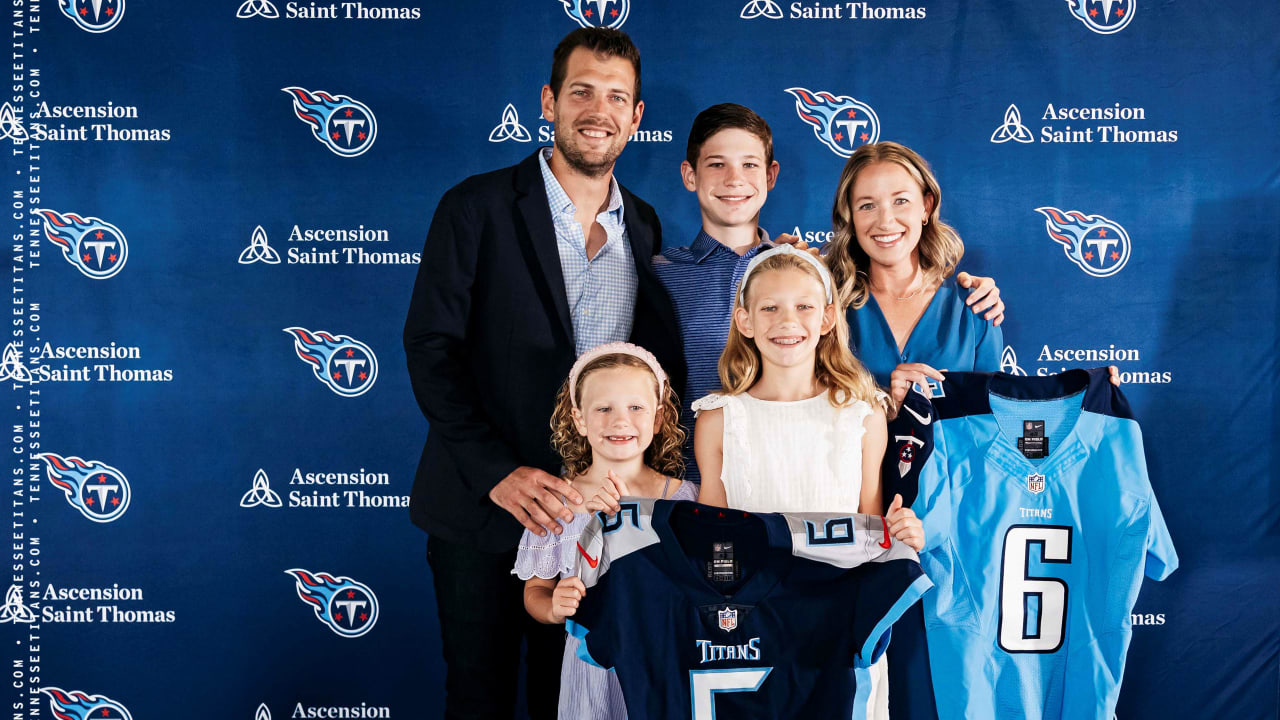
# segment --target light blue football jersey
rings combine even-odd
[[[1145,575],[1161,581],[1177,568],[1178,559],[1147,475],[1141,432],[1122,394],[1110,384],[1106,369],[1069,371],[1049,377],[1018,377],[1002,374],[948,372],[946,381],[934,386],[933,450],[921,472],[914,510],[923,520],[927,540],[920,562],[937,587],[923,599],[929,657],[939,717],[1047,720],[1093,718],[1111,720],[1118,697],[1131,631],[1130,613]]]

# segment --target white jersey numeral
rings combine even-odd
[[[1006,532],[1002,554],[998,642],[1003,650],[1013,653],[1031,652],[1046,653],[1058,651],[1063,641],[1069,587],[1062,579],[1030,575],[1031,545],[1040,545],[1040,563],[1070,563],[1072,528],[1068,526],[1014,525]]]
[[[723,692],[754,692],[759,688],[771,671],[772,667],[747,669],[724,669],[690,670],[690,679],[693,715],[693,720],[715,720],[715,694]]]

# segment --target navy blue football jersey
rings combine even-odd
[[[886,521],[879,515],[755,514],[686,502],[625,498],[619,515],[594,517],[579,540],[579,573],[588,591],[567,629],[581,639],[579,654],[583,660],[616,671],[631,720],[739,718],[851,718],[855,691],[854,668],[870,665],[881,653],[893,622],[931,586],[911,549],[890,537]]]

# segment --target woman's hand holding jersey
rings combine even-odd
[[[924,363],[904,363],[899,365],[892,371],[888,391],[895,405],[900,406],[913,385],[920,385],[926,397],[931,397],[928,381],[932,379],[940,382],[945,379],[943,374],[946,370],[938,370]]]

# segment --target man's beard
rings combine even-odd
[[[591,162],[582,151],[572,145],[560,132],[558,127],[555,136],[555,144],[568,165],[575,171],[587,177],[597,178],[610,173],[617,158],[621,154],[622,147],[610,147],[599,162]],[[566,133],[572,133],[574,129],[568,129]]]

